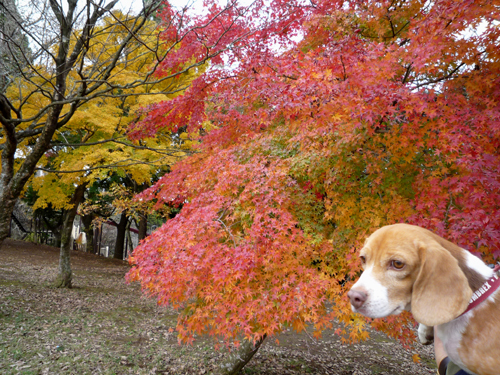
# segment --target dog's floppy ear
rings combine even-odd
[[[433,240],[425,243],[417,242],[421,262],[421,266],[415,282],[414,282],[411,300],[411,310],[414,317],[418,322],[428,326],[433,326],[442,324],[450,321],[459,316],[467,307],[473,292],[470,288],[466,277],[460,268],[456,259],[444,248],[438,243]]]

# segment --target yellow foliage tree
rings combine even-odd
[[[154,178],[163,175],[170,165],[190,151],[191,142],[186,133],[165,131],[157,133],[154,138],[132,142],[125,136],[130,123],[137,118],[137,110],[155,102],[168,100],[182,93],[204,69],[204,65],[186,72],[182,76],[158,81],[153,84],[137,85],[137,82],[146,82],[157,57],[156,39],[153,32],[157,25],[154,21],[148,21],[143,29],[145,34],[141,43],[122,55],[116,66],[117,72],[110,80],[110,84],[116,87],[133,86],[125,93],[118,87],[97,100],[87,102],[76,111],[64,127],[57,131],[50,150],[41,158],[38,169],[44,173],[32,178],[31,186],[38,196],[33,209],[49,207],[70,214],[83,199],[86,187],[114,177],[114,184],[120,184],[134,192],[150,185]],[[92,40],[88,50],[89,59],[94,62],[85,69],[92,70],[99,69],[103,61],[107,61],[116,54],[120,39],[125,37],[130,27],[126,17],[117,11],[112,16],[105,18],[97,37]],[[128,194],[119,194],[115,199],[116,212],[122,212],[125,219],[135,211],[123,199]],[[30,97],[30,104],[35,112],[38,106],[46,104],[43,94]],[[69,82],[77,82],[81,73],[69,72]],[[63,220],[69,228],[63,228],[61,233],[70,232],[73,220]],[[64,257],[69,264],[69,242]],[[67,265],[65,278],[71,277],[71,269]],[[123,253],[123,244],[115,256],[121,258]],[[77,34],[71,43],[77,43]],[[83,69],[84,74],[93,74]],[[61,250],[65,244],[63,236]],[[139,210],[145,210],[143,205]],[[124,237],[119,233],[118,238]]]

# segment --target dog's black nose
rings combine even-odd
[[[355,308],[359,308],[363,305],[367,298],[367,294],[363,292],[354,290],[350,290],[347,295],[349,298],[351,303]]]

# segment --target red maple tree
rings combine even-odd
[[[164,62],[165,70],[181,69],[182,61],[213,53],[213,64],[182,96],[146,109],[130,133],[133,139],[153,135],[160,127],[174,131],[183,125],[199,143],[196,154],[180,162],[154,186],[137,198],[157,201],[157,205],[183,206],[179,214],[145,240],[134,252],[129,280],[139,280],[144,290],[162,303],[182,308],[177,329],[182,340],[191,341],[194,334],[206,333],[232,341],[241,335],[254,341],[290,326],[300,330],[312,323],[319,333],[335,318],[347,324],[352,339],[365,338],[364,320],[352,314],[345,295],[360,269],[355,253],[369,233],[387,223],[406,222],[426,227],[490,261],[500,256],[500,67],[498,46],[500,9],[491,1],[326,1],[313,2],[261,1],[246,9],[233,4],[227,11],[211,3],[208,15],[191,19],[185,43],[177,52],[178,58]],[[373,321],[372,325],[408,342],[411,338],[407,316]],[[180,32],[173,13],[168,7],[161,16],[169,26],[164,35]]]

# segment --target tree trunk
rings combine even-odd
[[[224,357],[215,372],[216,375],[237,375],[244,367],[256,353],[263,342],[267,336],[264,336],[254,344],[251,341],[243,340],[239,348],[238,349],[234,349]]]
[[[95,254],[100,255],[101,235],[102,224],[100,224],[94,228],[93,239],[93,248],[95,252]]]
[[[131,223],[131,221],[128,221],[126,229],[126,243],[124,255],[125,255],[124,259],[128,258],[131,253],[133,249],[133,243],[130,229]]]
[[[62,218],[55,224],[57,225],[52,225],[49,221],[45,216],[43,211],[40,211],[40,218],[44,220],[43,221],[45,225],[52,233],[55,239],[55,243],[54,246],[56,247],[60,247],[61,245],[62,228],[64,224],[65,212],[65,210],[62,210]]]
[[[10,194],[4,194],[0,199],[0,246],[5,238],[9,237],[10,225],[11,219],[15,204],[17,199],[11,197]]]
[[[83,230],[86,236],[86,250],[84,250],[88,253],[96,253],[95,249],[94,248],[93,233],[92,222],[93,218],[92,214],[88,214],[90,215],[84,215],[82,218],[82,224]]]
[[[49,114],[46,121],[53,126],[46,126],[31,151],[24,160],[18,170],[14,172],[14,166],[15,154],[17,147],[17,143],[13,125],[9,123],[2,124],[5,136],[7,139],[6,145],[2,151],[1,162],[2,166],[0,174],[0,212],[0,246],[8,236],[11,217],[16,200],[20,195],[25,185],[34,172],[36,167],[37,163],[49,147],[52,136],[57,128],[57,119],[63,105],[53,107]]]
[[[117,235],[115,244],[114,257],[115,259],[119,259],[123,260],[124,252],[124,245],[126,232],[126,228],[128,220],[128,217],[125,211],[123,211],[120,218],[120,221],[117,226]]]
[[[14,174],[14,166],[15,154],[17,147],[17,141],[13,124],[9,122],[12,118],[8,99],[2,93],[0,96],[0,113],[6,120],[6,124],[2,123],[4,133],[3,137],[5,142],[1,157],[0,190],[0,246],[9,235],[11,219],[15,204],[19,195],[14,192],[10,183]]]
[[[145,238],[147,237],[147,214],[141,214],[140,216],[138,228],[138,240],[140,241]]]
[[[71,200],[73,207],[65,212],[63,226],[61,233],[61,241],[59,265],[59,273],[53,285],[58,288],[72,288],[72,274],[70,261],[71,239],[71,235],[74,219],[77,212],[78,206],[83,200],[86,184],[86,183],[77,186]]]
[[[45,123],[33,146],[18,168],[14,168],[15,157],[18,147],[18,138],[19,132],[16,133],[16,123],[12,118],[12,105],[5,95],[0,94],[0,104],[1,124],[3,128],[3,147],[1,159],[0,186],[0,205],[2,213],[0,215],[0,246],[8,235],[10,221],[5,220],[8,215],[10,219],[16,201],[30,177],[34,174],[37,164],[46,151],[51,147],[50,143],[55,132],[69,120],[76,110],[78,101],[76,100],[70,104],[70,110],[60,121],[59,117],[64,106],[66,87],[66,80],[70,70],[75,63],[78,52],[74,58],[67,60],[71,37],[73,30],[73,16],[77,1],[67,3],[71,8],[67,10],[66,15],[62,14],[62,8],[58,7],[57,2],[50,2],[51,7],[59,23],[61,37],[55,58],[54,85],[53,95],[51,99],[53,104],[47,112]]]

